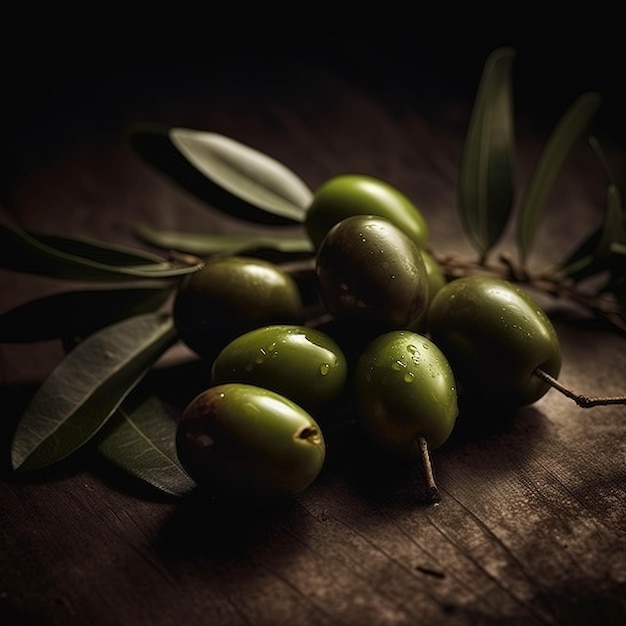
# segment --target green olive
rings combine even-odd
[[[347,217],[360,214],[375,215],[386,218],[404,232],[420,247],[425,247],[428,237],[428,229],[426,221],[420,211],[408,197],[390,184],[370,176],[354,174],[337,175],[328,180],[317,190],[306,214],[305,223],[306,231],[316,249],[332,226]]]
[[[225,345],[235,337],[253,328],[272,323],[299,323],[302,319],[303,304],[296,281],[272,262],[256,258],[243,256],[209,258],[202,269],[184,278],[175,297],[173,312],[177,329],[183,342],[199,355],[212,358]]]
[[[371,341],[358,359],[355,371],[355,392],[358,419],[371,442],[387,453],[400,457],[413,457],[420,453],[416,440],[422,436],[432,450],[440,447],[449,437],[454,427],[458,413],[458,405],[455,379],[449,363],[442,351],[427,337],[409,330],[396,330],[384,334]]]
[[[223,348],[213,363],[211,374],[212,384],[231,382],[244,382],[273,390],[284,395],[303,407],[312,408],[328,403],[338,397],[344,388],[347,376],[347,366],[345,356],[337,343],[320,330],[297,325],[271,325],[252,330],[236,338]]]
[[[424,262],[428,284],[429,304],[443,286],[447,283],[447,279],[442,267],[432,254],[426,250],[421,250],[422,258]],[[420,332],[425,332],[427,329],[427,318],[428,306],[416,321],[410,325],[410,329]]]
[[[211,387],[194,398],[184,410],[179,420],[176,438],[177,451],[180,462],[197,484],[211,493],[232,501],[257,504],[295,495],[307,488],[319,475],[325,460],[326,448],[322,431],[312,416],[294,402],[275,392],[249,384],[229,383]]]
[[[561,368],[561,352],[557,334],[547,315],[531,297],[519,286],[498,278],[485,276],[469,276],[453,280],[440,290],[431,303],[428,315],[429,334],[445,353],[450,361],[459,381],[466,390],[494,404],[513,407],[530,404],[541,398],[551,387],[534,373],[539,368],[556,378]]]
[[[388,220],[377,216],[356,215],[345,219],[333,226],[321,243],[316,254],[316,268],[321,299],[327,311],[336,317],[367,321],[383,329],[406,327],[420,316],[427,306],[428,298],[428,280],[421,252],[412,240]]]

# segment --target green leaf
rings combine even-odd
[[[38,235],[8,224],[0,224],[0,266],[10,270],[74,280],[94,281],[117,281],[176,278],[198,270],[203,266],[201,262],[191,264],[177,260],[169,261],[156,256],[140,253],[126,248],[79,238],[75,239],[64,237],[50,237]],[[91,256],[77,254],[78,250]]]
[[[169,230],[161,230],[146,226],[137,228],[137,235],[143,240],[151,245],[165,249],[175,249],[179,251],[204,257],[215,254],[230,255],[238,254],[260,250],[272,250],[288,253],[314,253],[314,247],[307,235],[294,235],[279,233],[270,235],[258,234],[215,234],[188,232]]]
[[[602,234],[602,227],[599,227],[586,238],[583,242],[566,260],[561,263],[558,269],[561,274],[574,280],[578,281],[597,273],[597,266],[595,262],[595,253]]]
[[[178,460],[175,440],[177,424],[175,420],[157,396],[149,396],[139,403],[132,404],[127,401],[118,409],[117,413],[108,425],[97,448],[110,462],[130,475],[166,493],[180,497],[192,490],[196,486]]]
[[[129,137],[131,144],[142,159],[166,175],[174,182],[215,209],[243,220],[274,225],[302,223],[312,199],[312,192],[301,178],[283,164],[261,152],[220,134],[183,128],[142,127],[138,126],[130,129]]]
[[[462,156],[458,189],[459,209],[464,229],[470,240],[483,259],[500,238],[508,222],[512,210],[514,194],[515,142],[512,85],[512,67],[515,51],[505,47],[493,51],[486,61],[469,123]]]
[[[551,133],[532,172],[520,203],[517,226],[517,240],[521,263],[525,264],[535,238],[538,226],[557,178],[568,155],[587,127],[599,107],[601,99],[597,93],[591,92],[582,95],[572,104],[561,118]]]
[[[28,231],[30,235],[42,244],[74,256],[84,257],[103,264],[117,266],[126,266],[160,264],[165,260],[161,257],[148,252],[116,244],[107,243],[85,237],[77,236],[71,237],[47,234],[32,231]]]
[[[561,274],[574,280],[578,281],[608,270],[612,263],[611,247],[615,244],[626,244],[626,219],[619,189],[614,183],[609,183],[607,190],[607,197],[605,215],[602,225],[587,237],[579,247],[560,265],[559,270]]]
[[[97,290],[78,290],[59,293],[29,301],[0,315],[0,342],[23,342],[42,341],[73,336],[83,337],[103,327],[128,317],[156,310],[168,299],[173,287],[146,287],[116,288]]]
[[[133,317],[103,329],[87,338],[65,357],[38,389],[19,421],[11,446],[11,463],[15,470],[35,470],[51,465],[66,458],[92,438],[118,408],[125,397],[138,383],[163,353],[178,339],[171,316],[158,313],[151,313]]]

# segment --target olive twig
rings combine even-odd
[[[174,261],[179,262],[185,265],[192,266],[198,265],[202,264],[203,260],[199,257],[193,254],[182,252],[175,250],[170,250],[168,253],[168,261]]]
[[[440,264],[447,279],[451,280],[462,277],[475,275],[492,276],[525,286],[530,289],[541,292],[554,298],[568,301],[588,310],[596,317],[607,322],[614,329],[620,332],[625,331],[621,305],[610,292],[604,291],[590,293],[557,273],[531,273],[526,269],[517,265],[509,255],[503,253],[498,258],[499,264],[490,263],[469,259],[454,255],[442,256],[434,256],[435,260]]]
[[[425,477],[428,499],[432,502],[439,502],[441,498],[439,490],[435,480],[430,452],[428,444],[424,436],[417,436],[417,444],[419,448],[420,456]]]
[[[590,397],[582,394],[578,394],[572,391],[563,385],[556,379],[538,367],[534,373],[540,378],[552,387],[567,397],[575,401],[577,405],[583,408],[588,408],[596,406],[601,406],[621,404],[626,404],[626,396],[602,397]]]

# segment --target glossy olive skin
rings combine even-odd
[[[316,270],[321,300],[328,312],[337,317],[365,321],[383,329],[406,327],[421,315],[428,303],[428,281],[421,253],[413,241],[389,221],[377,216],[358,215],[346,218],[331,228],[319,247],[316,256]]]
[[[346,359],[339,345],[322,331],[298,325],[270,325],[249,331],[231,341],[218,355],[212,364],[211,377],[212,384],[231,382],[243,382],[274,390],[306,408],[312,409],[331,402],[343,391],[347,377],[347,366]]]
[[[257,258],[243,256],[211,257],[202,269],[184,278],[179,287],[174,301],[173,312],[177,329],[183,342],[199,355],[212,358],[231,339],[253,328],[272,323],[297,323],[301,321],[303,307],[300,292],[294,279],[279,268],[276,264]]]
[[[370,176],[354,174],[346,174],[333,177],[324,183],[316,192],[305,219],[305,229],[316,249],[333,225],[345,218],[354,215],[375,215],[386,218],[408,235],[420,248],[425,246],[429,235],[427,223],[421,212],[407,196],[388,183]]]
[[[547,315],[525,291],[516,285],[498,278],[483,276],[469,276],[453,280],[440,290],[431,303],[428,315],[428,325],[431,336],[448,357],[459,381],[467,391],[493,404],[514,407],[531,404],[540,398],[551,388],[533,373],[538,367],[557,378],[561,365],[561,351],[557,334]]]
[[[310,485],[319,474],[325,461],[326,447],[322,431],[310,414],[289,399],[270,390],[247,384],[231,383],[210,387],[192,400],[179,418],[176,440],[178,456],[182,465],[199,486],[225,499],[245,504],[260,504],[295,495]]]
[[[440,447],[449,437],[453,430],[458,413],[458,402],[455,379],[449,363],[442,351],[428,338],[412,331],[400,330],[386,333],[371,341],[359,358],[355,371],[355,394],[358,418],[366,434],[373,444],[388,453],[401,458],[417,456],[419,452],[416,442],[417,437],[423,436],[432,450]]]

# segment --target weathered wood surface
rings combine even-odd
[[[466,410],[452,439],[434,455],[443,500],[436,507],[422,504],[419,469],[386,468],[368,456],[343,422],[329,430],[329,464],[313,487],[283,508],[263,513],[227,512],[194,500],[171,502],[142,490],[86,454],[36,480],[11,474],[7,446],[19,415],[38,385],[61,358],[61,345],[45,344],[0,345],[2,467],[0,477],[0,623],[60,625],[277,625],[556,624],[622,624],[626,618],[626,451],[623,406],[582,410],[555,392],[509,418]],[[137,245],[131,231],[137,222],[184,230],[248,230],[250,226],[216,215],[141,163],[126,144],[124,132],[130,122],[156,122],[224,133],[284,161],[313,188],[335,173],[357,171],[387,179],[412,197],[430,221],[434,250],[470,254],[455,212],[455,177],[469,108],[486,49],[467,56],[464,68],[434,53],[412,64],[407,49],[372,49],[361,42],[357,47],[305,55],[303,47],[248,47],[246,54],[234,54],[234,43],[224,41],[204,57],[151,60],[147,57],[72,63],[64,72],[50,62],[41,69],[41,93],[31,84],[3,132],[2,214],[29,227],[56,233],[69,232]],[[625,392],[626,344],[621,336],[571,322],[550,304],[563,345],[563,382],[579,390],[600,395]],[[539,249],[544,261],[560,255],[600,219],[604,177],[590,151],[582,147],[568,165],[554,200],[564,208],[546,219]],[[0,271],[1,310],[68,287],[67,283]],[[538,119],[539,102],[530,98],[520,113],[527,116],[519,142],[521,180],[537,155],[551,112]],[[182,403],[202,387],[204,373],[193,363],[159,373],[159,388]],[[550,89],[557,114],[587,85],[571,80]]]

